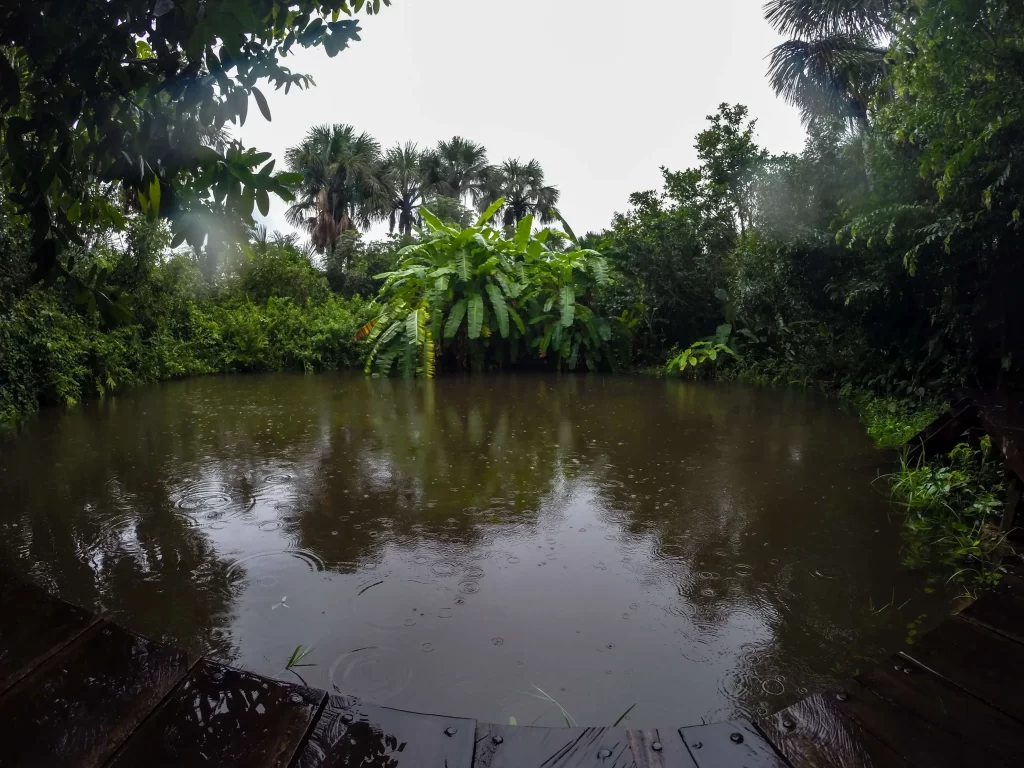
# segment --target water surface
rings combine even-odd
[[[253,670],[401,708],[523,724],[563,725],[562,713],[538,691],[556,700],[583,725],[611,724],[632,703],[631,725],[680,725],[773,711],[903,646],[910,623],[927,613],[922,629],[948,612],[948,595],[924,592],[926,575],[903,568],[898,516],[872,482],[890,466],[852,418],[831,401],[805,394],[628,377],[522,375],[411,382],[341,375],[204,378],[155,386],[64,412],[47,410],[17,434],[0,439],[0,562],[70,601],[101,611],[133,629]],[[283,668],[297,645],[313,649],[291,673]]]

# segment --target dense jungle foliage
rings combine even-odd
[[[293,46],[321,46],[333,57],[359,37],[354,13],[378,13],[389,1],[337,0],[121,0],[84,6],[75,15],[47,0],[0,9],[0,203],[0,419],[9,421],[45,402],[69,402],[140,382],[205,372],[288,368],[314,370],[369,363],[369,370],[410,374],[529,365],[558,369],[657,368],[679,374],[814,385],[841,391],[856,401],[880,444],[895,445],[912,435],[958,387],[1020,388],[1024,355],[1024,269],[1021,209],[1024,204],[1024,5],[1017,0],[768,0],[765,16],[788,40],[769,55],[769,82],[804,115],[808,140],[800,155],[773,155],[757,143],[756,120],[743,105],[723,103],[696,139],[696,167],[663,171],[663,188],[635,192],[606,230],[577,239],[568,228],[533,230],[557,222],[559,194],[536,160],[491,163],[483,146],[459,137],[422,150],[413,142],[384,150],[374,138],[345,124],[316,126],[284,156],[285,171],[268,154],[232,141],[230,127],[244,123],[251,98],[265,119],[272,118],[259,83],[287,90],[313,84],[282,65]],[[271,193],[291,201],[289,220],[310,242],[254,234],[254,210],[266,214]],[[991,522],[992,506],[950,501],[970,511],[969,531]],[[359,232],[384,221],[397,236],[367,245]],[[948,469],[962,457],[938,458]]]
[[[313,266],[307,253],[290,237],[269,238],[257,231],[245,250],[237,248],[210,279],[192,254],[168,250],[169,233],[165,226],[140,219],[131,222],[121,242],[104,241],[76,259],[73,269],[84,278],[99,267],[108,271],[107,285],[132,297],[133,318],[129,322],[109,326],[98,312],[83,309],[87,302],[73,282],[63,280],[51,287],[33,285],[28,278],[28,252],[21,250],[20,273],[7,269],[0,291],[0,422],[10,422],[46,403],[68,404],[147,382],[207,373],[276,370],[318,371],[359,365],[362,354],[352,335],[372,315],[364,299],[334,293],[324,273]],[[0,227],[0,242],[13,247],[11,227]]]

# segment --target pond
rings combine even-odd
[[[102,611],[132,629],[270,676],[363,697],[381,704],[505,723],[562,725],[560,705],[583,725],[610,725],[632,704],[631,725],[685,725],[776,710],[902,647],[915,621],[922,630],[948,613],[950,595],[929,587],[927,574],[903,567],[899,517],[876,478],[891,467],[891,458],[875,450],[855,419],[830,400],[804,393],[631,377],[517,375],[410,382],[339,374],[201,378],[155,386],[64,411],[45,411],[17,433],[0,439],[0,563],[74,603]],[[284,668],[298,645],[311,650],[291,671]]]

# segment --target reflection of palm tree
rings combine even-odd
[[[770,57],[769,78],[774,90],[801,110],[805,123],[822,118],[841,117],[850,120],[863,130],[868,128],[868,104],[886,76],[887,42],[894,30],[891,24],[894,0],[770,0],[765,7],[766,18],[780,33],[794,37],[773,50]]]
[[[504,198],[505,202],[501,210],[503,224],[507,227],[517,225],[526,215],[533,214],[541,224],[554,223],[557,219],[552,210],[557,205],[560,195],[558,188],[546,184],[544,172],[538,161],[532,160],[524,163],[517,159],[509,159],[493,170],[488,176],[485,193],[478,203],[478,207],[481,211],[500,198]]]
[[[332,249],[343,232],[369,228],[373,222],[384,218],[388,203],[387,185],[381,171],[381,153],[379,143],[367,133],[357,134],[351,125],[337,124],[313,127],[300,144],[287,150],[285,155],[289,169],[302,174],[303,178],[298,187],[298,201],[288,208],[287,219],[291,225],[308,231],[315,247],[320,252]]]

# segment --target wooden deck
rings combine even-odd
[[[999,588],[882,664],[832,690],[813,695],[758,723],[739,721],[665,729],[515,727],[477,722],[471,719],[409,713],[266,678],[202,659],[140,636],[0,573],[0,766],[264,766],[404,768],[588,768],[821,768],[825,766],[1024,766],[1024,580],[1012,573]]]

